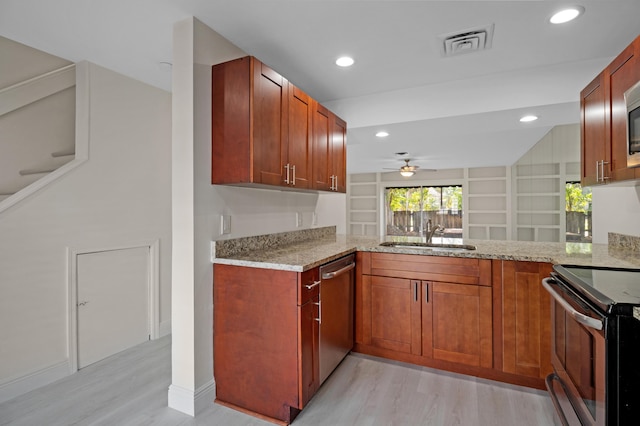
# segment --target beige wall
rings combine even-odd
[[[592,217],[594,230],[593,241],[595,243],[607,244],[609,232],[640,237],[640,182],[627,182],[627,183],[612,185],[602,185],[592,187],[593,207]]]
[[[65,175],[0,214],[0,325],[0,401],[71,373],[69,320],[72,310],[69,304],[71,271],[69,253],[86,249],[97,250],[123,247],[159,241],[159,309],[160,333],[170,331],[170,262],[171,254],[170,215],[171,211],[170,156],[171,95],[167,92],[133,80],[95,65],[84,63],[81,73],[88,85],[78,86],[79,95],[90,102],[79,113],[83,118],[77,126],[87,132],[80,136],[88,139],[88,159]]]

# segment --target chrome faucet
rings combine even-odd
[[[432,222],[430,218],[427,222],[427,229],[425,237],[425,242],[428,244],[432,242],[433,235],[438,231],[444,231],[444,228],[440,225],[438,224],[434,226],[433,227]]]

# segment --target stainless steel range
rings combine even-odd
[[[640,270],[601,268],[564,265],[556,265],[550,277],[543,280],[543,285],[552,297],[551,321],[552,331],[552,361],[554,373],[547,377],[547,387],[562,422],[566,425],[640,425]]]

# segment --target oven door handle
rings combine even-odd
[[[559,294],[551,287],[550,281],[552,281],[551,278],[546,278],[542,280],[542,285],[549,293],[567,312],[572,317],[578,322],[588,327],[598,330],[603,330],[603,324],[601,320],[595,319],[588,316],[577,311]]]

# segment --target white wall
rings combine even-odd
[[[593,208],[592,217],[594,233],[593,238],[593,243],[598,243],[607,244],[609,232],[640,237],[640,186],[620,186],[616,185],[608,185],[592,186],[592,192]],[[627,185],[640,185],[640,182],[634,182]]]
[[[220,239],[289,231],[311,227],[311,216],[314,211],[318,212],[318,226],[335,225],[344,232],[345,226],[345,203],[343,194],[300,193],[285,191],[211,185],[211,65],[244,56],[243,52],[195,18],[190,18],[174,25],[173,92],[173,220],[172,305],[172,383],[169,390],[169,406],[192,415],[214,400],[212,331],[213,322],[212,288],[213,270],[210,258],[210,241]],[[231,215],[231,234],[221,236],[220,231],[220,217],[223,213]],[[295,212],[303,212],[303,227],[296,229]]]
[[[89,155],[88,160],[46,187],[0,214],[0,395],[0,401],[72,372],[68,347],[69,293],[71,272],[68,251],[120,247],[159,240],[160,321],[165,330],[169,330],[170,313],[171,203],[170,156],[171,94],[91,64],[86,64],[88,87],[76,89],[89,101],[88,108],[78,113],[88,119],[78,125],[87,131]]]

